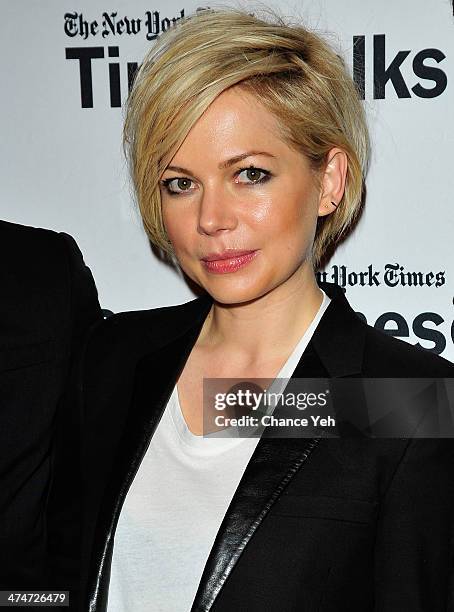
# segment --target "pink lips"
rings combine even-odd
[[[242,250],[232,250],[234,249],[219,253],[212,253],[202,258],[202,262],[206,270],[212,273],[219,274],[234,272],[248,264],[257,255],[258,251]]]

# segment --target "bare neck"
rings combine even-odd
[[[215,302],[204,323],[198,342],[199,346],[212,350],[222,347],[223,353],[235,355],[240,359],[252,363],[259,363],[264,357],[288,355],[309,326],[322,303],[323,295],[317,284],[313,270],[309,274],[297,273],[285,283],[261,297],[249,302],[232,305],[226,305]]]

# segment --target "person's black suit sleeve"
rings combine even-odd
[[[80,350],[89,329],[98,321],[102,319],[102,315],[98,299],[96,286],[91,272],[88,266],[84,262],[82,254],[75,241],[72,237],[64,233],[59,233],[64,242],[67,255],[70,284],[70,296],[69,303],[70,307],[71,339],[71,353]]]
[[[81,519],[80,458],[80,422],[77,399],[76,376],[80,352],[90,330],[102,317],[95,284],[91,272],[84,262],[80,251],[75,242],[69,235],[60,234],[64,255],[67,259],[68,283],[68,367],[65,382],[57,409],[54,427],[54,438],[52,458],[52,478],[47,509],[47,516],[49,567],[48,588],[53,589],[70,590],[70,610],[76,610],[76,604],[80,567],[79,554]]]

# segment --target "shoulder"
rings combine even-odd
[[[27,278],[35,278],[52,277],[51,271],[54,275],[65,274],[73,261],[82,262],[82,256],[73,238],[67,234],[61,233],[53,230],[28,226],[4,221],[0,221],[0,254],[8,258],[11,275],[20,275],[22,282]]]
[[[64,339],[75,338],[83,335],[88,327],[101,316],[96,287],[89,268],[85,265],[82,255],[75,241],[70,235],[46,229],[32,227],[0,221],[0,256],[9,263],[1,272],[2,290],[9,299],[0,304],[0,315],[11,329],[22,329],[24,334],[33,334],[33,337],[46,337]]]
[[[375,328],[370,325],[355,311],[341,287],[332,283],[320,283],[321,288],[329,295],[331,301],[314,334],[312,341],[328,372],[335,376],[347,376],[351,375],[374,378],[395,378],[454,377],[454,364],[424,348],[412,345]]]
[[[115,314],[99,322],[92,331],[86,349],[86,359],[93,363],[97,363],[107,360],[117,360],[127,359],[135,361],[148,352],[157,349],[186,331],[208,310],[209,305],[206,297],[201,297],[182,304],[137,311],[123,312]]]
[[[369,325],[364,323],[366,327],[364,352],[363,371],[364,376],[399,377],[454,377],[454,364],[442,357],[435,354],[424,348],[410,344],[376,329]]]
[[[51,247],[59,243],[58,232],[53,230],[23,225],[2,220],[0,223],[1,248],[5,248],[17,250],[23,247],[32,246],[38,244],[41,246],[49,245]]]

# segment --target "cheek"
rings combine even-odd
[[[169,204],[163,204],[162,211],[163,225],[168,236],[175,249],[184,244],[185,239],[188,235],[187,228],[188,226],[185,217],[184,210],[177,211],[170,202]]]
[[[261,199],[249,211],[249,223],[256,231],[261,232],[266,239],[272,238],[276,241],[282,242],[307,240],[315,230],[317,215],[315,204],[311,200],[312,194],[302,191],[283,190],[278,194],[274,194],[270,197]]]

